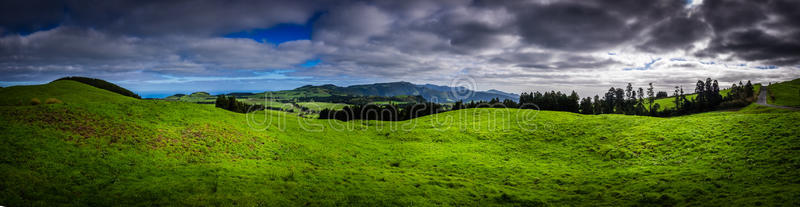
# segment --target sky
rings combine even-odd
[[[313,1],[301,0],[273,1],[197,0],[151,1],[82,0],[52,1],[0,1],[0,86],[42,84],[64,76],[86,76],[108,80],[147,97],[162,97],[176,93],[207,92],[254,92],[289,89],[305,85],[337,84],[341,86],[382,82],[407,81],[412,83],[463,86],[477,90],[497,89],[517,93],[531,91],[574,90],[584,97],[604,93],[610,87],[622,87],[628,83],[641,88],[652,82],[660,90],[667,91],[678,84],[692,90],[697,79],[714,78],[725,88],[742,80],[764,83],[800,78],[800,0],[651,0],[562,0],[459,0]]]

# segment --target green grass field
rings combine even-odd
[[[789,81],[773,84],[769,86],[769,96],[767,100],[769,104],[779,105],[784,106],[800,106],[800,79],[794,79],[796,80]]]
[[[328,108],[326,109],[340,110],[346,106],[348,106],[348,104],[337,103],[317,102],[298,102],[297,104],[301,106],[309,108],[310,110],[319,111],[324,110],[322,109]]]
[[[288,110],[289,109],[297,109],[290,103],[283,103],[272,100],[256,99],[238,99],[236,100],[241,101],[248,104],[256,104],[263,105],[269,107],[279,108]]]
[[[72,81],[58,81],[47,85],[0,88],[0,206],[45,206],[68,205],[109,206],[180,206],[325,206],[334,205],[357,206],[576,206],[618,206],[647,205],[712,206],[800,205],[800,113],[751,105],[741,111],[713,112],[669,118],[616,115],[583,115],[561,112],[508,109],[471,109],[448,112],[400,122],[364,121],[344,122],[304,118],[278,111],[260,111],[249,115],[230,112],[207,105],[170,101],[133,99]],[[57,98],[64,103],[29,105],[30,98]]]
[[[372,102],[369,104],[383,105],[387,105],[396,104],[398,105],[407,104],[410,102],[405,102],[389,101],[377,101],[376,102]]]

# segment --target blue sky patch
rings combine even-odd
[[[260,28],[245,30],[224,35],[225,38],[243,38],[252,39],[260,43],[268,42],[277,45],[286,42],[298,40],[311,40],[312,26],[315,21],[320,17],[322,13],[317,13],[304,24],[282,23],[269,28]]]
[[[767,65],[763,66],[756,66],[753,68],[765,70],[772,69],[777,69],[778,67],[774,65]]]
[[[671,58],[670,61],[687,61],[687,59],[683,58]]]
[[[661,60],[663,58],[655,58],[650,60],[652,61],[645,63],[643,67],[627,68],[622,69],[625,71],[636,70],[649,70],[652,66],[655,63]]]
[[[322,61],[319,59],[314,59],[312,60],[308,60],[302,64],[300,64],[300,66],[306,68],[310,68],[315,66],[319,64]]]
[[[311,27],[307,25],[289,24],[277,24],[279,25],[264,29],[255,29],[242,31],[225,35],[226,38],[243,38],[252,39],[260,43],[269,42],[277,45],[285,42],[299,40],[310,40],[311,36]]]

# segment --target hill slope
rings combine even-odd
[[[120,95],[113,92],[95,87],[75,81],[69,80],[60,80],[42,85],[18,86],[13,86],[4,88],[0,88],[0,105],[5,106],[11,106],[28,105],[29,101],[34,98],[45,100],[48,98],[57,98],[67,103],[72,104],[99,103],[127,103],[136,100],[135,98]]]
[[[141,97],[129,90],[104,80],[92,78],[82,77],[72,76],[74,77],[66,77],[58,79],[55,81],[66,80],[70,80],[84,83],[85,84],[93,86],[98,88],[107,90],[116,93],[134,98],[141,99]]]
[[[769,86],[769,97],[767,100],[769,104],[784,106],[800,106],[800,79],[794,79],[796,80],[789,81],[773,84]]]
[[[70,81],[59,81],[41,86],[0,88],[0,103],[15,103],[16,95],[60,98],[64,104],[30,106],[0,105],[0,203],[11,206],[26,205],[262,205],[356,205],[360,206],[409,205],[471,205],[486,206],[509,205],[734,205],[798,205],[800,194],[800,112],[761,113],[757,105],[740,112],[716,112],[671,118],[661,118],[615,115],[582,115],[560,112],[507,109],[468,109],[438,114],[402,122],[358,121],[343,122],[302,118],[275,111],[262,111],[248,115],[233,113],[212,106],[181,102],[137,100]]]

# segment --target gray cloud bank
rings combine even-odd
[[[174,77],[203,77],[201,81],[235,81],[239,78],[255,85],[254,75],[282,71],[279,80],[291,79],[293,84],[302,84],[307,78],[341,84],[404,80],[420,83],[448,84],[454,78],[465,76],[475,78],[480,90],[496,88],[513,92],[536,90],[558,90],[577,89],[584,96],[602,92],[605,88],[631,82],[643,87],[648,82],[662,83],[664,90],[674,84],[692,85],[694,79],[710,77],[729,83],[745,79],[763,82],[798,78],[800,71],[800,2],[789,0],[707,0],[690,4],[683,0],[553,1],[444,0],[440,1],[411,0],[407,1],[186,1],[2,1],[0,9],[0,82],[48,81],[63,75],[87,75],[121,81],[145,91],[144,84],[175,84]],[[257,28],[268,28],[282,23],[304,24],[316,14],[320,16],[312,25],[312,39],[286,42],[278,45],[246,39],[223,38],[225,34]],[[306,68],[299,65],[311,59],[321,59],[320,65]],[[775,65],[778,69],[762,70],[756,66]],[[276,80],[274,76],[266,75],[264,81]],[[183,87],[203,87],[198,83]],[[219,90],[237,91],[237,87]]]

